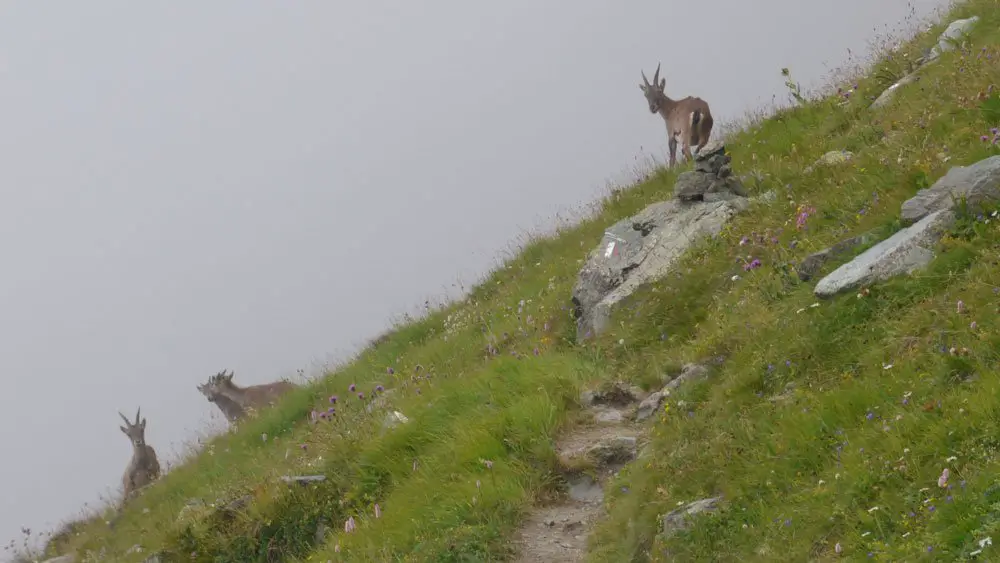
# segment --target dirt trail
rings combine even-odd
[[[525,520],[519,533],[517,563],[571,563],[584,561],[587,538],[597,521],[604,516],[604,485],[621,468],[636,457],[644,432],[643,425],[632,421],[634,409],[646,395],[640,390],[618,384],[609,391],[585,394],[584,399],[591,422],[573,429],[557,441],[557,450],[561,465],[566,475],[568,486],[559,500],[545,505],[535,507]]]

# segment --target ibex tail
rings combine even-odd
[[[694,110],[691,115],[691,121],[689,129],[690,133],[690,146],[695,147],[699,147],[700,141],[699,127],[702,117],[700,110]]]

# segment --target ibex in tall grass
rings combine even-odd
[[[126,425],[120,427],[123,433],[130,438],[133,448],[133,453],[130,461],[123,476],[124,495],[122,505],[127,501],[141,488],[151,483],[160,476],[160,466],[154,449],[146,443],[144,435],[146,424],[146,418],[140,419],[140,409],[137,409],[135,423],[130,422],[123,414],[119,413]]]
[[[639,85],[646,98],[651,113],[659,113],[666,123],[668,138],[669,166],[673,167],[676,163],[677,138],[680,137],[682,144],[682,154],[688,159],[692,159],[691,146],[696,146],[699,151],[708,143],[714,122],[708,104],[702,99],[691,96],[674,101],[665,94],[665,79],[659,79],[660,64],[658,65],[651,84],[642,70],[641,72],[644,83]]]
[[[242,412],[236,413],[238,420],[245,416],[247,410],[258,410],[264,407],[273,405],[284,394],[297,388],[295,384],[283,381],[246,387],[239,387],[232,382],[234,373],[223,371],[210,378],[206,384],[199,386],[199,390],[207,397],[218,405],[224,412],[232,406],[224,407],[222,402],[233,403],[240,408]]]

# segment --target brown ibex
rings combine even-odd
[[[212,382],[210,379],[209,383],[204,384],[200,384],[196,387],[207,399],[218,407],[222,412],[227,420],[232,424],[242,419],[245,415],[245,411],[242,406],[232,399],[224,395],[212,386]]]
[[[259,410],[264,407],[273,405],[284,394],[297,388],[295,384],[283,381],[246,387],[240,387],[233,383],[234,372],[227,373],[225,370],[211,377],[205,385],[199,386],[199,390],[212,401],[214,396],[214,401],[222,410],[230,409],[233,402],[243,411],[237,414],[237,420],[245,416],[247,410]],[[223,407],[221,400],[226,400],[229,406]]]
[[[146,443],[144,435],[146,424],[146,418],[140,419],[140,409],[137,409],[135,422],[131,423],[124,415],[119,412],[120,417],[125,421],[126,426],[119,427],[125,435],[129,437],[133,447],[133,453],[130,461],[123,476],[124,497],[122,501],[123,505],[141,488],[151,483],[160,476],[160,466],[154,449]]]
[[[708,143],[714,122],[708,104],[698,97],[688,97],[677,100],[670,99],[665,93],[665,79],[659,79],[660,64],[658,65],[651,84],[642,70],[641,72],[644,83],[639,85],[646,98],[651,113],[659,113],[666,123],[669,154],[669,166],[673,167],[676,163],[677,138],[680,137],[682,144],[682,153],[687,160],[692,158],[691,147],[696,146],[699,151]]]

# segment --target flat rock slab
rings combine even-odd
[[[586,553],[586,541],[593,524],[603,512],[599,503],[585,503],[569,501],[568,502],[536,510],[528,516],[519,534],[517,563],[571,563],[583,561]]]
[[[874,233],[865,233],[839,242],[830,247],[810,255],[803,260],[796,269],[797,275],[801,281],[808,281],[822,268],[827,261],[834,259],[846,253],[871,242],[875,239]]]
[[[850,262],[841,266],[819,281],[813,292],[819,297],[830,297],[844,291],[879,281],[883,281],[898,275],[910,273],[926,266],[935,257],[930,247],[939,239],[946,228],[953,224],[955,217],[951,211],[943,210],[928,215],[915,224],[899,231],[889,238],[873,246]]]
[[[618,222],[608,229],[597,248],[592,251],[580,272],[573,290],[573,299],[577,321],[577,338],[581,341],[605,331],[612,308],[642,285],[659,278],[668,272],[673,264],[688,248],[701,239],[718,235],[725,223],[750,204],[745,197],[733,196],[729,199],[717,201],[683,202],[674,199],[652,204],[636,215]]]
[[[1000,200],[1000,154],[980,161],[968,166],[959,166],[953,167],[930,187],[919,191],[916,195],[902,204],[901,217],[904,222],[911,223],[918,221],[936,211],[953,208],[959,199],[965,198],[970,210],[976,211],[985,203]]]

